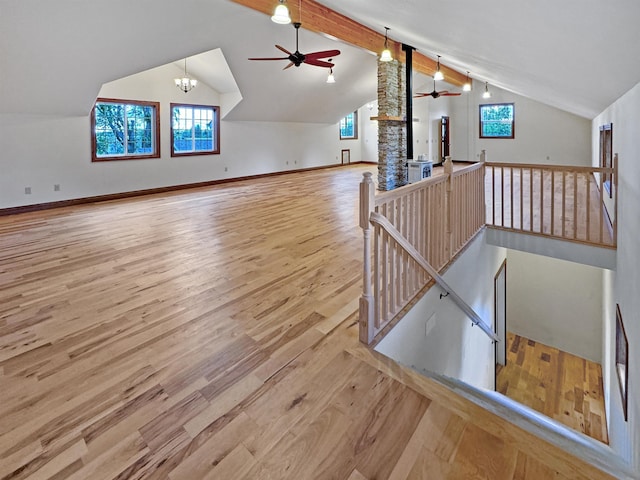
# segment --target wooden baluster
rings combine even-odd
[[[523,181],[523,169],[521,166],[519,170],[520,178],[519,186],[520,194],[520,230],[524,230],[524,224],[523,226],[524,216],[524,202]]]
[[[574,239],[578,238],[578,172],[573,172],[573,237]]]
[[[561,238],[565,238],[565,234],[566,202],[566,173],[564,170],[562,173],[562,206],[561,219],[562,225],[561,234]]]
[[[553,169],[551,172],[551,229],[550,233],[553,237],[555,231],[554,227],[555,217],[555,172]]]
[[[504,221],[504,213],[505,209],[504,196],[504,166],[500,166],[501,183],[500,187],[501,193],[501,198],[500,219],[500,226],[503,227],[505,226]]]
[[[591,242],[591,228],[590,224],[591,216],[591,207],[590,203],[591,191],[591,181],[593,177],[593,173],[585,173],[586,195],[586,240]]]
[[[382,258],[380,264],[382,268],[381,283],[381,288],[379,302],[379,307],[380,313],[379,318],[379,322],[376,326],[377,329],[385,322],[388,317],[389,305],[389,259],[390,255],[389,248],[389,238],[386,232],[381,231],[381,246]],[[389,203],[383,203],[381,214],[388,218]]]
[[[544,234],[544,221],[543,223],[544,215],[544,170],[540,168],[540,233]]]
[[[402,295],[398,297],[401,298],[403,303],[408,300],[409,289],[411,288],[411,270],[409,264],[409,253],[402,251],[402,269],[403,267],[401,287]],[[411,232],[409,228],[409,224],[412,212],[411,209],[411,195],[406,195],[402,203],[402,233],[405,239],[406,237],[413,246],[413,240],[411,237]]]
[[[360,207],[359,224],[363,231],[364,246],[363,269],[363,292],[359,304],[359,337],[361,342],[368,344],[373,340],[374,334],[374,306],[371,288],[372,275],[371,270],[371,224],[369,220],[371,212],[373,211],[375,203],[375,186],[370,172],[365,172],[360,186]]]
[[[533,221],[534,223],[533,214],[533,168],[529,168],[529,202],[530,212],[529,223],[530,223],[529,227],[529,231],[533,232]]]
[[[495,167],[491,165],[491,177],[492,183],[491,181],[492,189],[492,200],[491,198],[492,206],[492,215],[490,224],[495,226],[495,205],[496,201],[495,194]]]
[[[452,181],[453,165],[450,156],[446,156],[444,164],[444,173],[447,177],[446,184],[446,190],[444,202],[445,214],[446,219],[445,228],[446,234],[444,248],[444,255],[447,262],[451,259],[452,245],[452,214],[453,207],[451,197],[452,187],[453,189]]]
[[[604,181],[605,173],[601,171],[599,182],[600,201],[599,202],[599,241],[602,245],[603,241],[604,221],[605,212],[604,199],[605,192],[604,187]]]
[[[510,186],[509,184],[510,192],[510,228],[513,229],[514,227],[514,194],[513,167],[509,167],[509,172]]]

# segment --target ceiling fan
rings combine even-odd
[[[331,61],[321,60],[327,58],[334,57],[340,54],[340,50],[333,50],[319,51],[306,54],[301,53],[298,48],[298,34],[301,23],[299,22],[294,22],[293,25],[296,30],[296,49],[294,53],[289,52],[288,50],[279,45],[274,46],[289,56],[283,57],[253,58],[249,58],[249,60],[289,60],[289,64],[284,67],[284,70],[293,66],[299,67],[303,63],[320,67],[331,68],[335,65]]]
[[[424,93],[416,92],[416,95],[414,95],[414,98],[417,98],[429,96],[433,97],[434,99],[439,97],[442,96],[457,96],[461,95],[461,93],[449,92],[445,90],[441,91],[436,91],[435,84],[435,78],[434,80],[434,87],[433,91],[428,93]]]

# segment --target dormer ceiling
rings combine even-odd
[[[339,48],[342,53],[335,61],[336,85],[326,85],[324,69],[304,65],[283,72],[277,62],[248,62],[249,56],[273,56],[275,43],[288,47],[295,41],[293,27],[273,24],[266,15],[227,0],[182,0],[179,4],[165,0],[113,0],[109,2],[63,0],[45,1],[2,2],[0,21],[0,114],[87,115],[103,83],[220,48],[243,98],[229,114],[228,119],[332,123],[345,114],[376,97],[376,58],[365,50],[341,43],[304,29],[304,13],[300,41],[306,50]],[[461,71],[469,70],[474,78],[591,119],[640,81],[640,30],[636,25],[640,15],[640,2],[629,0],[602,2],[598,0],[565,1],[541,0],[525,4],[508,0],[437,2],[406,0],[400,6],[384,0],[325,0],[321,3],[383,34],[385,25],[391,28],[390,37],[413,46],[426,56],[442,55],[442,63]],[[215,83],[215,71],[203,75]]]

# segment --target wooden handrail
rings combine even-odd
[[[494,341],[498,343],[499,339],[493,331],[471,307],[456,293],[430,264],[384,216],[372,211],[370,217],[370,222],[379,226],[385,230],[397,243],[400,247],[410,255],[416,263],[422,267],[435,281],[441,288],[448,292],[457,305],[461,308],[474,324],[480,327],[482,331]]]
[[[475,171],[480,169],[484,167],[483,163],[475,163],[473,164],[459,169],[452,172],[452,176],[455,178],[456,177],[461,176],[467,173]]]
[[[596,173],[613,173],[615,168],[609,167],[577,166],[569,165],[536,164],[520,163],[485,162],[486,167],[511,168],[517,168],[554,171],[566,172],[589,173],[595,172]]]
[[[439,175],[441,176],[430,177],[419,182],[408,184],[398,188],[376,194],[375,199],[375,207],[381,204],[404,196],[414,191],[424,189],[430,185],[445,183],[448,179],[446,175]]]

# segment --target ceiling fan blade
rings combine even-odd
[[[288,50],[281,46],[276,44],[275,47],[277,48],[288,55],[291,55],[291,51],[290,53]]]
[[[314,59],[310,59],[307,57],[309,56],[305,57],[304,63],[311,65],[328,68],[332,68],[335,64],[326,61]]]
[[[420,98],[428,96],[431,96],[431,93],[425,93],[417,92],[414,96],[413,98]]]
[[[286,60],[289,58],[287,57],[265,57],[261,58],[247,58],[250,60]]]
[[[340,55],[340,51],[338,50],[328,50],[324,51],[319,51],[306,54],[305,55],[306,58],[316,59],[332,57]]]
[[[456,93],[444,92],[440,92],[440,96],[458,96],[462,94],[460,93]]]
[[[283,70],[285,70],[293,66],[295,64],[292,62],[291,61],[288,65],[283,68]]]

